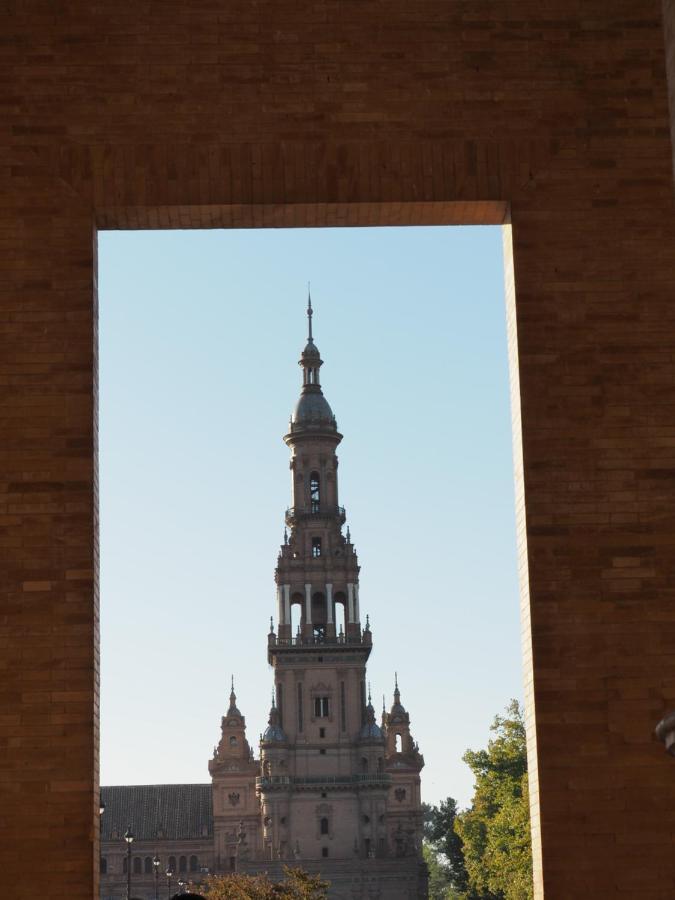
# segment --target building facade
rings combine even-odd
[[[323,875],[331,884],[331,897],[403,900],[426,897],[426,869],[422,860],[422,824],[420,772],[425,762],[411,734],[409,716],[402,703],[397,679],[392,704],[377,723],[365,672],[373,641],[369,621],[361,622],[358,560],[339,495],[337,446],[343,438],[320,384],[321,357],[312,335],[312,306],[308,303],[308,341],[301,355],[302,388],[284,439],[291,453],[292,496],[276,570],[277,626],[272,620],[268,639],[268,660],[274,671],[274,687],[268,725],[260,741],[258,760],[253,755],[232,684],[229,707],[221,722],[221,736],[209,764],[211,799],[209,822],[203,822],[195,810],[185,817],[204,833],[177,836],[171,847],[160,835],[179,834],[174,824],[165,821],[158,806],[154,817],[132,806],[141,801],[140,788],[102,788],[104,800],[113,804],[113,814],[103,822],[105,870],[102,879],[102,897],[118,898],[111,885],[123,875],[124,859],[108,849],[114,839],[119,846],[123,797],[107,793],[129,791],[126,815],[133,830],[135,815],[146,824],[138,842],[158,842],[157,856],[162,872],[176,864],[175,873],[197,880],[201,870],[281,873],[283,865],[292,862]],[[132,875],[152,875],[141,850]],[[195,784],[194,803],[205,786]],[[154,897],[135,888],[135,897]],[[119,835],[112,837],[113,819]]]

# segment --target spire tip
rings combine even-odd
[[[311,301],[310,283],[308,281],[308,303],[307,307],[308,327],[308,342],[313,344],[312,325],[312,321],[313,311]]]

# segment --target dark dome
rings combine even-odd
[[[382,731],[375,721],[375,712],[370,699],[366,709],[366,720],[359,733],[359,741],[378,740],[383,740],[383,735]]]
[[[383,739],[383,734],[379,726],[374,722],[366,722],[362,727],[359,734],[359,740],[379,740]]]
[[[302,358],[311,357],[318,359],[320,358],[320,354],[318,349],[314,343],[313,340],[309,340],[302,352]]]
[[[302,394],[296,405],[291,418],[292,424],[307,423],[305,424],[320,423],[325,423],[335,425],[335,419],[331,409],[323,394],[317,391],[307,391]]]
[[[286,742],[287,738],[281,726],[277,724],[269,724],[263,735],[263,742]]]

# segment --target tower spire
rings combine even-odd
[[[231,683],[230,704],[228,714],[233,715],[241,715],[236,705],[236,695],[234,689],[234,679],[232,674],[231,679]]]
[[[308,304],[307,308],[308,326],[308,343],[313,343],[312,324],[313,309],[312,308],[311,299],[310,284],[308,281]]]

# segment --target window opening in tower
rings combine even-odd
[[[327,718],[329,715],[329,697],[315,697],[314,702],[314,710],[315,718]]]
[[[311,513],[316,514],[320,512],[320,485],[319,474],[316,472],[312,472],[310,476],[310,503]]]
[[[312,537],[312,557],[317,558],[321,556],[322,543],[320,537]]]

